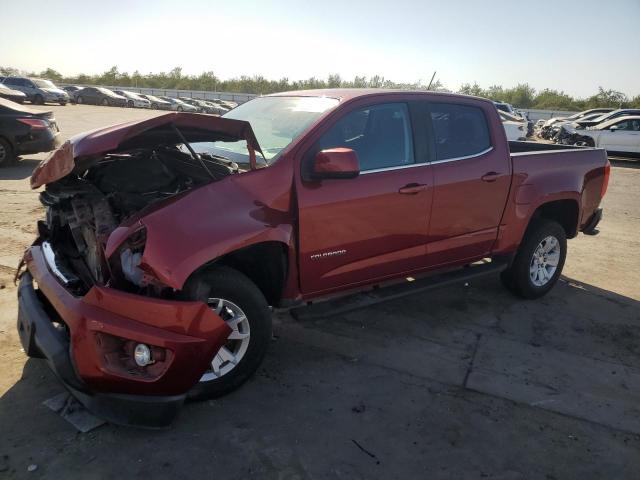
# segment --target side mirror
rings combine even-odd
[[[315,179],[343,179],[354,178],[358,176],[360,172],[359,162],[356,152],[348,148],[334,148],[319,151],[315,157],[313,163],[312,177]]]
[[[609,128],[609,130],[612,132],[614,132],[618,130],[619,128],[618,126],[614,125]]]

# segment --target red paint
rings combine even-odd
[[[106,250],[109,256],[135,230],[144,226],[147,239],[142,262],[144,269],[163,283],[179,291],[196,269],[229,253],[265,241],[280,242],[288,253],[288,273],[282,300],[307,300],[415,273],[464,264],[488,256],[514,253],[521,241],[530,219],[538,207],[553,200],[569,200],[577,202],[579,228],[585,227],[606,189],[606,152],[592,149],[510,155],[498,114],[491,102],[471,97],[445,94],[367,90],[330,90],[292,93],[303,96],[325,95],[341,99],[339,105],[322,116],[284,150],[275,165],[222,179],[162,202],[124,223],[111,234]],[[28,267],[48,300],[71,327],[74,360],[80,376],[97,391],[162,394],[185,392],[197,379],[229,333],[221,319],[201,303],[168,301],[127,294],[96,285],[84,298],[74,298],[47,272],[39,247],[32,247]],[[360,174],[354,178],[303,179],[302,168],[313,145],[339,118],[356,109],[382,102],[461,102],[482,108],[489,122],[493,149],[478,157],[447,163],[430,163],[426,153],[415,147],[418,164],[405,168]],[[34,172],[31,185],[37,186],[65,174],[78,158],[101,154],[135,141],[151,129],[173,122],[180,126],[203,128],[248,140],[254,150],[259,148],[248,123],[192,114],[168,114],[142,122],[135,122],[82,135]],[[94,342],[95,332],[103,332],[170,349],[173,354],[165,372],[154,381],[129,379],[106,369]],[[338,149],[315,157],[315,169],[325,173],[359,170],[353,150]]]
[[[347,174],[355,176],[360,172],[359,163],[356,154],[353,150],[346,148],[334,148],[321,151],[316,155],[314,165],[314,173],[322,175],[342,175]]]
[[[37,282],[39,288],[70,329],[72,358],[78,374],[91,389],[100,392],[160,395],[182,394],[197,381],[207,368],[213,356],[225,342],[231,331],[224,321],[203,303],[160,300],[126,293],[103,287],[94,287],[82,298],[73,297],[48,270],[40,247],[33,246],[26,258],[29,271]],[[109,368],[97,345],[96,333],[103,333],[167,349],[171,354],[171,362],[159,378],[152,380],[125,374]]]

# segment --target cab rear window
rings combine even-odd
[[[491,144],[489,129],[485,115],[481,108],[459,104],[437,103],[431,103],[430,109],[435,139],[436,153],[436,160],[447,160],[478,155],[490,148]]]

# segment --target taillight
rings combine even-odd
[[[611,165],[609,161],[607,159],[607,162],[604,168],[604,172],[603,181],[601,189],[601,199],[605,196],[606,192],[607,192],[610,175]]]
[[[31,118],[21,118],[23,119],[18,119],[19,122],[29,126],[33,129],[45,129],[49,128],[49,124],[46,120]]]

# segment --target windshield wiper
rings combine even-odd
[[[194,159],[198,161],[202,167],[214,181],[216,178],[206,165],[202,159],[194,150],[188,142],[180,130],[172,122],[171,126],[174,131],[189,151]]]

